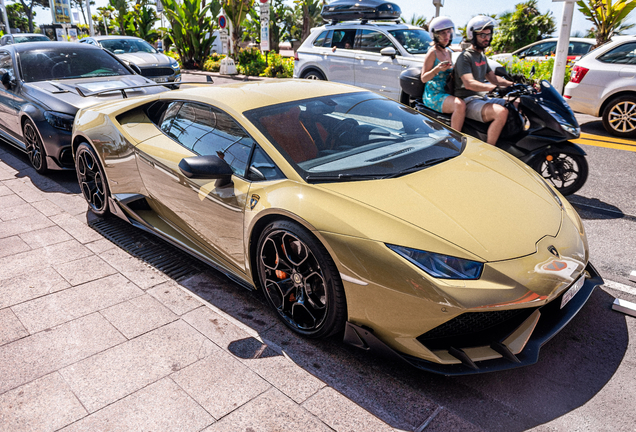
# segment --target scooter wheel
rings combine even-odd
[[[578,191],[586,182],[588,175],[588,165],[584,156],[576,154],[567,154],[556,151],[544,155],[535,159],[531,165],[533,169],[539,173],[543,178],[551,184],[563,195],[569,195]]]

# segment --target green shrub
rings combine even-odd
[[[259,76],[266,69],[266,63],[265,56],[260,51],[260,50],[254,47],[250,47],[239,50],[237,62],[238,62],[237,69],[240,73],[249,76]]]
[[[179,56],[176,52],[172,51],[164,51],[163,54],[174,59],[178,62],[180,67],[183,68],[182,62]]]
[[[203,70],[208,71],[215,72],[219,72],[220,68],[221,60],[227,56],[223,54],[212,53],[205,61],[203,65]]]
[[[294,58],[285,58],[274,52],[268,52],[268,65],[266,69],[259,76],[278,78],[289,78],[293,77],[294,62]]]
[[[529,60],[521,59],[513,56],[512,60],[506,63],[500,62],[507,70],[509,74],[522,74],[530,81],[546,80],[551,81],[555,59],[552,57],[544,61]],[[563,87],[570,81],[570,71],[572,66],[569,62],[566,67]],[[531,73],[533,65],[535,69],[534,75]]]

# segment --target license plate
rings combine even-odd
[[[562,298],[561,307],[562,308],[572,299],[584,284],[585,279],[585,275],[582,275],[565,293]]]
[[[166,77],[161,77],[157,78],[152,78],[152,80],[158,83],[161,83],[168,82],[168,78]]]

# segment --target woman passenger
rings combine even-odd
[[[465,104],[463,100],[447,93],[445,87],[448,79],[454,80],[452,66],[451,51],[447,48],[451,43],[454,32],[454,24],[449,17],[441,16],[433,19],[429,26],[429,32],[433,40],[433,48],[428,51],[425,57],[421,77],[421,81],[426,84],[423,96],[423,104],[433,110],[444,113],[451,113],[451,127],[456,130],[461,131],[465,117]]]

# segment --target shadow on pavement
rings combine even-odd
[[[589,198],[575,194],[568,197],[568,200],[577,210],[582,219],[607,219],[634,218],[633,216],[627,215],[619,208],[611,204],[604,202],[597,198]]]

